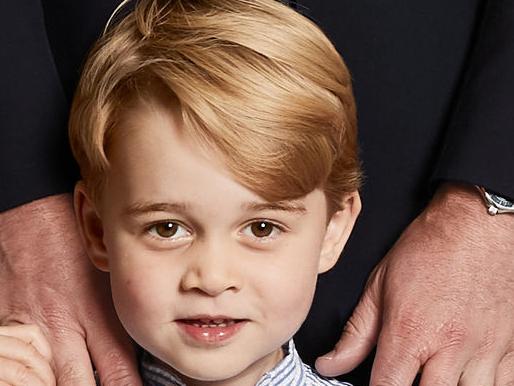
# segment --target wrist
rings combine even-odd
[[[495,216],[491,216],[487,211],[482,195],[478,189],[472,184],[466,184],[450,182],[441,185],[436,192],[431,201],[425,210],[420,216],[421,220],[436,227],[452,234],[452,236],[470,238],[474,241],[486,242],[488,241],[514,245],[514,215],[510,214],[504,214]]]
[[[458,215],[475,217],[479,219],[488,213],[485,212],[482,198],[479,192],[474,185],[454,182],[445,182],[439,186],[426,209],[432,214],[438,214],[447,216],[452,215]]]

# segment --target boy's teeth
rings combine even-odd
[[[207,320],[203,319],[205,320],[200,320],[197,322],[193,322],[193,326],[200,328],[210,328],[219,327],[223,328],[235,324],[235,320],[230,319],[226,320],[227,319],[221,319]]]

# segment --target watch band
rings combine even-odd
[[[486,205],[488,213],[493,216],[497,214],[506,213],[514,214],[514,202],[510,200],[495,193],[490,192],[483,187],[479,186],[476,186],[479,191],[480,191]]]

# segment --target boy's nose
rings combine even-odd
[[[197,250],[194,256],[190,256],[189,263],[181,281],[181,288],[185,291],[198,290],[210,296],[216,296],[226,291],[238,291],[241,287],[241,278],[236,267],[236,264],[232,258],[229,250],[219,247],[215,247],[211,245],[206,245],[205,247]]]

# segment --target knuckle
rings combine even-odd
[[[28,332],[33,338],[37,338],[36,339],[44,336],[42,330],[39,325],[35,324],[31,324],[26,326]]]
[[[56,379],[58,385],[69,386],[80,384],[83,380],[87,378],[83,370],[78,369],[74,364],[69,363],[61,366],[57,375],[57,381]]]
[[[12,376],[16,383],[16,384],[27,385],[29,384],[29,377],[28,369],[24,366],[20,364],[17,364],[12,366]]]
[[[485,334],[482,338],[479,345],[477,352],[477,356],[483,356],[493,352],[493,351],[497,345],[498,341],[496,334],[494,330],[490,329]]]
[[[76,318],[71,318],[71,316],[65,312],[60,312],[56,309],[45,313],[45,320],[50,340],[56,343],[63,344],[67,344],[71,336],[75,336],[78,335],[84,339],[85,335],[84,330],[77,326]]]
[[[41,354],[39,352],[32,344],[25,342],[23,342],[23,346],[26,351],[24,353],[25,356],[28,357],[36,357]]]
[[[422,318],[416,316],[410,315],[403,315],[397,322],[390,325],[390,330],[392,335],[396,337],[404,339],[410,341],[416,341],[425,334],[426,330],[425,323]]]
[[[345,333],[352,336],[359,336],[363,334],[363,333],[362,329],[358,326],[362,326],[362,320],[361,322],[360,317],[358,314],[354,314],[348,321],[345,325],[343,331]]]
[[[402,362],[411,363],[415,362],[421,365],[427,361],[431,354],[430,347],[430,341],[425,324],[420,318],[414,317],[405,317],[400,319],[396,325],[391,325],[388,338],[395,346],[398,354],[397,357]]]
[[[74,320],[70,315],[67,309],[63,307],[57,307],[54,306],[50,307],[46,307],[43,311],[44,319],[48,327],[53,330],[61,330],[59,329],[67,330],[70,326],[70,322]]]
[[[430,380],[425,380],[427,385],[434,386],[453,386],[454,384],[450,379],[448,376],[442,375],[434,375],[434,376],[429,379]]]
[[[371,383],[371,386],[402,386],[403,384],[400,379],[396,376],[391,374],[386,374],[381,377],[375,381]]]
[[[116,371],[112,372],[106,376],[101,378],[101,384],[107,386],[130,386],[135,385],[134,378],[127,369],[117,369]]]
[[[106,363],[110,365],[108,372],[106,370],[105,374],[100,374],[101,384],[107,386],[130,386],[135,384],[134,374],[130,369],[130,367],[127,362],[127,361],[121,353],[117,351],[112,351],[105,356]]]
[[[442,335],[443,343],[445,347],[460,347],[464,345],[472,336],[471,332],[469,328],[466,324],[462,322],[453,321],[448,323],[444,326]]]
[[[426,322],[424,318],[415,313],[408,312],[410,313],[405,313],[399,317],[396,323],[391,326],[392,330],[395,335],[409,339],[417,339],[425,333],[426,329]]]
[[[428,350],[425,346],[415,345],[417,346],[409,347],[404,347],[403,351],[404,357],[405,357],[404,362],[409,362],[411,363],[415,361],[416,362],[421,366],[421,364],[426,362],[428,360],[429,354]]]
[[[428,348],[424,346],[417,344],[409,344],[404,342],[399,345],[398,351],[398,363],[402,364],[406,366],[412,364],[416,364],[419,368],[427,361],[430,356]]]

